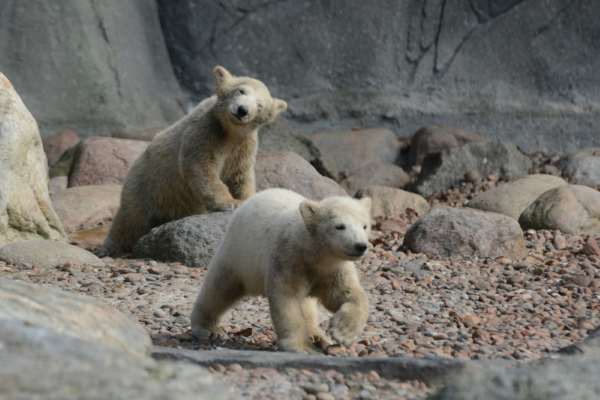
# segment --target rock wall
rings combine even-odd
[[[260,76],[278,95],[290,100],[290,116],[307,129],[347,126],[390,126],[399,133],[408,135],[422,125],[442,123],[482,132],[500,139],[509,139],[529,150],[547,149],[560,150],[600,143],[600,130],[594,123],[600,115],[600,75],[596,72],[600,66],[600,3],[593,0],[382,0],[368,1],[282,0],[266,1],[158,0],[162,24],[176,74],[184,87],[200,98],[211,92],[212,80],[209,72],[213,64],[222,63],[237,73]]]

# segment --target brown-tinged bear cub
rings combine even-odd
[[[337,342],[348,346],[362,331],[368,318],[368,299],[362,288],[353,262],[365,254],[368,247],[371,202],[370,198],[330,197],[318,202],[308,200],[296,193],[282,189],[269,189],[255,195],[235,211],[226,234],[210,264],[207,275],[192,312],[191,322],[193,335],[205,339],[213,333],[219,333],[219,319],[236,301],[245,296],[267,296],[269,303],[271,316],[281,349],[296,352],[317,352],[315,342],[326,345],[331,341],[319,326],[317,301],[334,314],[330,321],[329,332]]]
[[[218,66],[213,69],[216,80],[216,95],[203,101],[188,115],[156,136],[150,145],[129,171],[122,191],[120,207],[116,215],[104,245],[104,252],[114,256],[129,252],[140,237],[156,226],[191,215],[234,208],[255,193],[255,183],[254,168],[258,142],[257,131],[259,127],[272,121],[287,108],[287,102],[272,97],[267,87],[256,79],[232,76],[225,68]]]

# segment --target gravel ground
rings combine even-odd
[[[358,265],[362,275],[362,281],[369,294],[371,313],[362,339],[349,348],[335,346],[324,350],[329,355],[373,356],[400,355],[415,357],[434,356],[474,359],[502,358],[512,360],[532,360],[584,338],[589,330],[600,325],[600,258],[588,249],[587,238],[550,231],[526,231],[529,257],[518,261],[502,257],[495,259],[437,259],[404,252],[401,246],[404,233],[417,216],[407,215],[395,220],[381,221],[374,226],[371,251]],[[102,298],[119,309],[135,316],[151,333],[155,344],[195,349],[215,349],[219,347],[276,350],[266,299],[256,298],[246,300],[237,305],[223,321],[228,336],[201,344],[192,339],[189,330],[189,316],[193,302],[206,272],[205,268],[189,268],[177,263],[159,263],[155,261],[106,258],[107,266],[102,268],[66,265],[56,270],[42,270],[33,266],[13,266],[0,263],[0,272],[7,277],[56,286]],[[395,398],[422,399],[430,389],[420,382],[404,383],[382,379],[371,374],[343,376],[332,371],[324,374],[301,370],[277,371],[267,369],[245,370],[231,366],[226,368],[218,365],[212,369],[248,398],[280,398],[284,392],[290,398]],[[496,185],[495,179],[491,177],[482,183],[464,185],[430,201],[461,207],[472,194]],[[301,387],[309,384],[318,385],[331,396],[316,394]]]

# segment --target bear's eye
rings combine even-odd
[[[238,88],[238,93],[241,95],[245,95],[246,93],[246,91],[245,90],[240,88],[239,90]]]
[[[339,224],[335,226],[335,229],[338,230],[345,230],[346,226],[343,224]]]
[[[363,229],[366,230],[367,229],[367,225],[363,225]]]

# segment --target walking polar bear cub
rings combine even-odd
[[[271,97],[269,90],[262,82],[252,78],[232,76],[224,67],[218,66],[213,69],[216,81],[216,95],[203,101],[188,115],[156,136],[144,153],[133,165],[126,178],[121,197],[121,203],[104,246],[105,251],[111,255],[119,255],[130,251],[139,238],[158,225],[191,215],[233,208],[255,193],[254,167],[258,141],[257,132],[259,127],[275,120],[277,116],[288,108],[285,101]]]
[[[362,332],[368,317],[368,300],[365,292],[361,287],[353,261],[357,260],[367,252],[371,220],[370,216],[371,202],[370,198],[330,197],[318,202],[308,200],[296,193],[282,189],[270,189],[259,193],[248,200],[234,213],[225,237],[212,260],[205,280],[194,306],[191,319],[193,334],[201,339],[219,331],[219,319],[236,301],[245,296],[263,295],[268,298],[271,316],[281,350],[312,353],[318,350],[313,341],[328,343],[329,339],[319,326],[317,300],[334,314],[330,321],[329,332],[337,342],[348,345]]]

